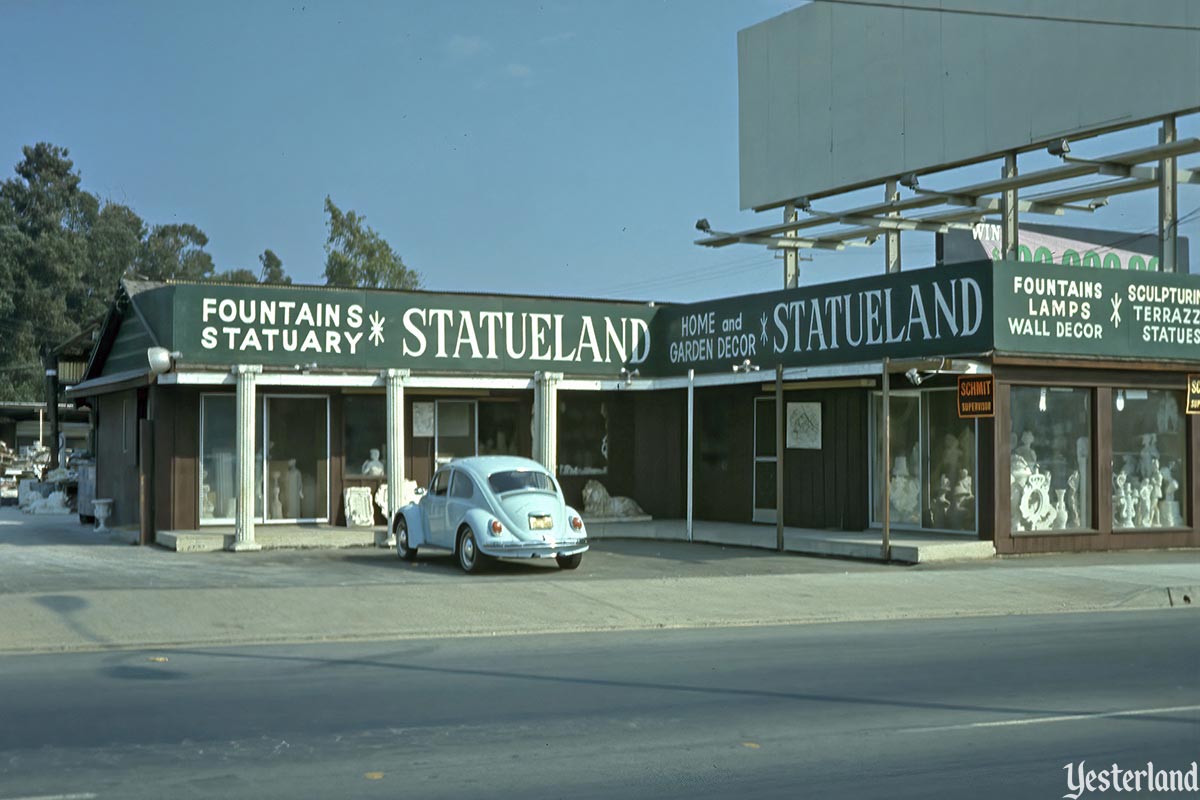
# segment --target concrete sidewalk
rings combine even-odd
[[[1184,608],[1200,604],[1200,556],[1194,553],[1095,554],[910,567],[858,564],[702,544],[647,543],[640,549],[598,541],[592,562],[573,574],[526,564],[501,567],[480,578],[462,575],[447,559],[428,558],[409,565],[385,551],[365,548],[356,553],[181,554],[100,543],[78,525],[0,515],[0,653],[342,640],[402,639],[419,637],[666,628],[1024,614],[1121,609]],[[78,573],[57,574],[48,570],[61,562]],[[17,579],[31,571],[43,577],[31,584]],[[84,578],[97,571],[107,572],[103,580]]]

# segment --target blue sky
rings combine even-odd
[[[8,178],[23,145],[44,140],[68,147],[88,190],[134,208],[149,223],[191,221],[206,231],[217,268],[257,267],[257,254],[271,247],[298,282],[322,282],[325,196],[364,215],[433,289],[689,300],[778,288],[782,265],[766,250],[743,245],[711,252],[692,245],[699,216],[726,230],[772,223],[780,216],[738,212],[736,31],[799,5],[795,0],[699,0],[540,2],[46,2],[0,1],[0,68],[7,77],[0,120],[0,167]],[[1155,195],[1123,197],[1096,215],[1064,222],[1142,231],[1155,229]],[[849,253],[820,253],[805,268],[805,283],[882,269],[882,248]],[[905,238],[906,266],[932,263],[933,236],[921,233]],[[1155,143],[1152,129],[1108,137],[1104,153]],[[1180,189],[1181,213],[1200,205],[1200,186]],[[961,171],[963,182],[995,176],[997,165]],[[1180,136],[1200,136],[1200,122],[1194,116],[1180,120]],[[1198,245],[1200,221],[1181,230]],[[1021,169],[1040,166],[1034,156]]]

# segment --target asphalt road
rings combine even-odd
[[[1068,791],[1063,765],[1085,759],[1090,766],[1185,768],[1200,756],[1200,618],[1191,610],[673,631],[425,640],[390,643],[0,657],[0,799],[51,796],[89,798],[293,798],[930,797],[1061,797]]]

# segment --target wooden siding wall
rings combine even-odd
[[[753,498],[753,470],[754,398],[760,394],[758,386],[700,388],[695,390],[694,431],[694,476],[693,509],[695,520],[745,523],[751,522]]]
[[[822,450],[786,449],[784,453],[784,521],[787,526],[823,529],[864,530],[869,522],[868,489],[867,391],[862,389],[825,390],[784,392],[784,402],[820,402],[822,406]]]
[[[1197,520],[1197,500],[1200,496],[1200,427],[1193,416],[1185,416],[1189,476],[1186,485],[1180,485],[1180,499],[1189,521],[1189,527],[1166,531],[1113,531],[1109,488],[1112,484],[1112,399],[1115,388],[1135,388],[1185,390],[1187,374],[1159,371],[1127,371],[1088,369],[1054,369],[1025,366],[997,366],[994,370],[996,377],[996,416],[992,438],[995,470],[992,482],[995,503],[994,508],[987,508],[980,497],[980,513],[986,521],[989,517],[995,522],[994,539],[997,551],[1002,554],[1186,547],[1200,547],[1200,527]],[[1011,531],[1011,390],[1014,385],[1062,386],[1092,389],[1092,485],[1098,489],[1091,494],[1094,531],[1070,533],[1028,533],[1013,535]]]
[[[138,393],[136,389],[102,396],[96,399],[97,413],[97,461],[96,498],[111,498],[114,502],[109,524],[113,526],[137,525],[139,513],[137,425]]]
[[[199,526],[199,508],[198,487],[200,390],[193,388],[171,388],[155,386],[152,390],[153,423],[155,434],[155,508],[156,530],[192,530]]]

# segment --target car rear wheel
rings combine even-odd
[[[457,551],[459,563],[464,572],[471,574],[477,573],[482,570],[487,559],[486,555],[479,551],[474,533],[470,528],[464,527],[460,533]]]
[[[571,555],[557,555],[556,560],[559,567],[565,570],[573,570],[579,567],[581,563],[583,555],[582,553],[578,553]]]
[[[411,561],[415,560],[417,553],[417,549],[409,546],[409,537],[407,525],[403,517],[397,521],[395,532],[397,541],[397,553],[400,558],[407,561]]]

